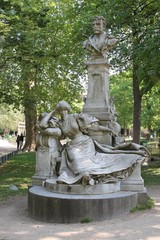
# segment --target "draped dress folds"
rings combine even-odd
[[[98,182],[114,182],[120,179],[124,179],[130,175],[135,167],[138,163],[142,163],[145,159],[146,155],[145,149],[141,149],[142,146],[135,144],[123,144],[116,147],[106,146],[108,145],[103,146],[96,142],[89,136],[85,134],[81,131],[81,124],[82,114],[68,114],[64,119],[59,122],[60,127],[65,137],[67,137],[72,140],[68,142],[62,153],[62,157],[58,180],[58,182],[63,182],[68,184],[72,184],[77,182],[81,180],[84,176],[89,175]],[[83,117],[85,120],[85,116],[83,113]]]

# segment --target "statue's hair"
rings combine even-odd
[[[71,106],[65,101],[64,100],[60,101],[56,106],[56,109],[57,111],[62,110],[68,110],[70,113],[71,109]]]
[[[97,16],[95,17],[94,17],[93,21],[98,20],[102,20],[103,22],[104,29],[106,26],[106,22],[104,17],[102,16]]]

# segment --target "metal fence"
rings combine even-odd
[[[5,163],[7,161],[13,156],[17,154],[18,154],[18,150],[16,150],[0,157],[0,164]]]
[[[151,140],[146,142],[146,146],[149,151],[150,151],[151,155],[160,155],[160,138],[155,138],[151,139]]]

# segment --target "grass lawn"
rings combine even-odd
[[[158,161],[152,161],[146,166],[142,166],[142,177],[144,180],[145,186],[154,185],[160,185],[160,160],[156,160]]]
[[[14,195],[23,195],[27,194],[28,188],[28,187],[31,183],[31,178],[35,173],[35,152],[31,152],[29,153],[22,153],[14,156],[8,161],[1,165],[0,166],[0,201],[2,201]],[[18,191],[14,191],[9,189],[10,185],[15,185],[18,189]]]
[[[32,152],[28,153],[22,153],[14,156],[8,161],[0,166],[0,201],[2,201],[14,195],[26,195],[28,191],[28,186],[31,185],[31,179],[32,177],[35,173],[35,152]],[[156,185],[160,184],[160,160],[155,161],[151,162],[146,166],[142,166],[142,176],[144,180],[145,184],[145,186],[152,185]],[[18,189],[18,191],[14,191],[9,189],[10,185],[14,184]]]

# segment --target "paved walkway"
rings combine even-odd
[[[27,200],[27,196],[17,196],[0,203],[0,240],[29,240],[85,240],[160,240],[160,185],[154,186],[147,187],[148,193],[155,201],[155,206],[150,210],[141,211],[123,216],[118,218],[99,222],[93,222],[86,224],[58,224],[42,222],[37,221],[32,219],[28,217]],[[0,156],[2,156],[16,150],[16,143],[14,144],[9,143],[9,141],[0,139]]]
[[[94,222],[83,224],[79,223],[73,224],[59,224],[42,222],[34,220],[28,217],[27,200],[27,196],[20,196],[14,197],[4,202],[0,203],[0,240],[160,240],[160,186],[152,186],[147,188],[149,194],[155,201],[155,205],[152,209],[128,214],[115,219],[107,220],[98,222]]]
[[[15,142],[15,144],[13,143],[14,144],[11,143],[7,140],[0,139],[0,157],[12,152],[16,150],[17,149],[16,144]]]

